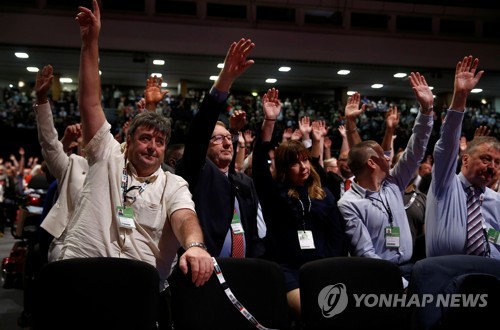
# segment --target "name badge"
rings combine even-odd
[[[117,209],[117,215],[119,223],[120,228],[126,228],[131,229],[136,228],[134,220],[134,212],[132,208],[130,207],[126,207],[118,206]]]
[[[299,230],[298,232],[298,236],[299,242],[301,249],[315,249],[314,241],[312,231],[308,230]]]
[[[400,227],[389,226],[385,228],[385,246],[388,248],[399,248],[400,244]]]
[[[231,227],[234,234],[243,234],[244,232],[244,230],[240,220],[237,216],[233,216],[232,222],[231,223]]]
[[[487,233],[488,235],[488,241],[496,245],[500,245],[500,231],[498,231],[492,228],[490,228]]]

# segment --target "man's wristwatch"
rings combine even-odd
[[[191,242],[193,243],[189,243],[186,247],[185,250],[189,250],[187,249],[194,247],[198,247],[203,249],[207,251],[207,249],[206,245],[202,242]]]

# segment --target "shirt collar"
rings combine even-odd
[[[458,175],[459,180],[460,180],[464,190],[467,191],[468,191],[473,184],[469,182],[463,174],[461,171]],[[486,192],[485,191],[485,188],[474,186],[476,191],[478,190],[482,193]]]
[[[132,163],[128,160],[127,159],[126,164],[129,173],[131,174],[134,179],[141,183],[148,181],[149,183],[153,183],[158,177],[161,172],[162,172],[161,165],[152,175],[144,177],[139,177],[135,168]]]

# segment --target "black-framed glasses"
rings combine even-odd
[[[223,143],[223,139],[225,139],[229,142],[232,143],[232,135],[228,134],[229,135],[215,135],[211,137],[211,141],[212,140],[214,144],[218,145]]]

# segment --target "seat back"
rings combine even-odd
[[[35,280],[35,301],[34,312],[35,329],[135,329],[139,330],[156,329],[159,299],[159,276],[156,268],[145,262],[130,259],[100,257],[96,258],[80,258],[57,261],[46,264],[41,270],[39,276]]]
[[[249,258],[216,258],[228,287],[235,297],[262,326],[275,329],[287,329],[290,325],[284,280],[284,276],[280,266],[273,262],[261,259]],[[176,267],[169,278],[173,326],[176,330],[191,329],[256,329],[255,325],[251,324],[230,301],[217,277],[216,271],[211,277],[207,283],[199,287],[194,286],[189,275],[185,275]]]
[[[385,303],[379,306],[382,294],[389,299],[389,294],[398,295],[399,299],[403,297],[403,286],[399,268],[391,262],[380,259],[357,257],[334,257],[313,261],[305,264],[301,267],[299,275],[302,319],[305,329],[397,329],[401,329],[403,324],[403,315],[400,306],[392,307],[392,303]]]
[[[467,325],[475,329],[485,329],[491,327],[491,317],[497,313],[500,309],[500,279],[492,275],[484,274],[467,274],[456,278],[450,286],[448,291],[452,294],[456,294],[469,300],[469,304],[458,307],[448,307],[443,312],[442,318],[443,328],[452,330],[462,328]]]
[[[458,307],[454,307],[448,310],[443,303],[438,304],[437,300],[440,294],[443,301],[446,301],[447,295],[456,294],[460,294],[463,283],[465,292],[469,293],[484,294],[490,292],[487,290],[495,288],[484,287],[482,281],[490,281],[490,275],[500,279],[500,260],[470,255],[445,255],[447,256],[428,257],[417,262],[414,265],[408,289],[408,296],[418,295],[420,301],[426,295],[433,298],[433,302],[422,306],[414,306],[406,309],[407,328],[412,329],[443,329],[443,320],[447,312]],[[476,274],[471,277],[466,280],[466,276]],[[492,300],[495,295],[492,290]],[[453,315],[447,321],[451,322]]]

